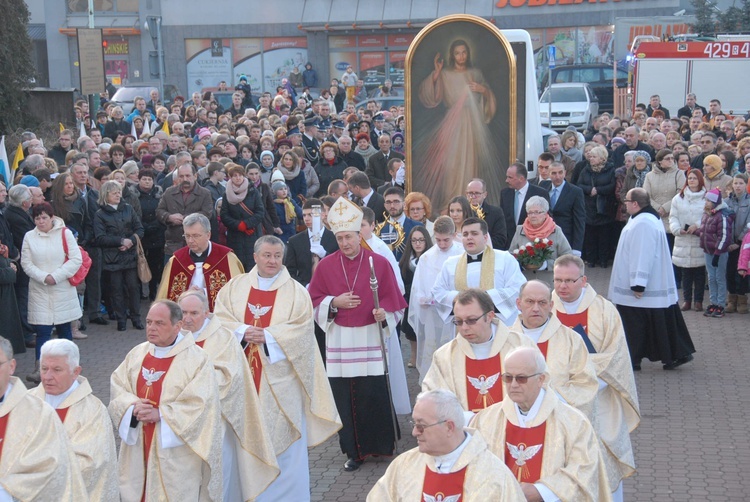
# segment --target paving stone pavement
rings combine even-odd
[[[706,318],[695,312],[686,312],[685,318],[697,350],[695,361],[674,371],[663,371],[660,363],[643,362],[643,371],[636,373],[642,420],[633,437],[638,473],[625,482],[625,497],[627,501],[747,500],[750,490],[750,442],[748,438],[746,415],[750,398],[747,361],[750,357],[750,315],[729,314],[723,319]],[[311,497],[313,501],[355,502],[364,500],[371,487],[384,472],[390,458],[369,459],[356,473],[345,473],[342,468],[346,458],[342,455],[336,437],[310,450]],[[89,378],[95,395],[108,404],[110,374],[133,346],[145,340],[145,332],[130,329],[122,333],[116,331],[114,322],[107,326],[88,325],[88,339],[79,341],[83,374]],[[588,271],[589,281],[598,292],[606,294],[611,269],[596,268]],[[17,356],[18,366],[15,374],[22,378],[33,370],[35,353],[31,350]],[[399,451],[405,451],[416,446],[407,424],[408,416],[399,416],[402,438],[399,443]],[[412,401],[418,392],[416,369],[408,369],[407,375]],[[405,339],[402,348],[406,360],[410,351]],[[144,318],[148,304],[144,302],[141,307]]]

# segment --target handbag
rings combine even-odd
[[[137,234],[135,236],[137,247],[137,271],[139,280],[143,283],[147,283],[151,281],[152,275],[149,265],[145,256],[145,253],[140,239]]]
[[[92,259],[84,248],[78,245],[82,258],[82,264],[74,275],[68,279],[70,284],[75,287],[81,284],[85,279],[92,265]],[[62,234],[63,247],[65,256],[64,262],[69,261],[68,252],[68,248],[67,241],[65,237],[65,230],[69,230],[65,227]]]

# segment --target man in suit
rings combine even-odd
[[[525,166],[521,162],[517,162],[508,167],[506,174],[506,181],[508,188],[503,189],[501,193],[501,208],[505,216],[506,228],[506,250],[511,241],[516,230],[517,225],[522,225],[526,218],[527,214],[525,206],[527,200],[531,197],[537,195],[542,197],[549,201],[549,193],[544,189],[535,185],[531,185],[528,181],[528,172]]]
[[[550,166],[555,160],[553,155],[548,152],[544,152],[538,157],[537,166],[537,178],[533,182],[533,184],[537,185],[547,190],[550,190],[551,182],[549,172]]]
[[[549,185],[542,186],[549,191],[550,203],[550,214],[555,222],[562,230],[572,249],[572,253],[580,257],[583,246],[586,215],[583,191],[579,187],[565,181],[566,171],[564,165],[558,162],[554,162],[550,165],[549,172],[551,181]]]
[[[507,238],[506,220],[502,208],[488,204],[485,200],[487,196],[486,185],[483,179],[473,178],[467,185],[465,194],[471,205],[474,215],[484,220],[487,224],[492,243],[492,248],[502,250],[507,249],[509,242]]]
[[[405,191],[405,162],[401,159],[395,158],[391,158],[388,163],[388,172],[390,176],[390,181],[387,181],[376,190],[379,194],[383,195],[388,188],[395,186],[400,188]]]
[[[347,185],[353,197],[354,202],[363,207],[369,207],[375,214],[377,223],[382,223],[385,219],[385,201],[383,196],[371,188],[369,179],[365,173],[361,172],[355,172],[348,178]]]
[[[326,206],[318,199],[311,198],[307,200],[303,206],[303,219],[307,229],[291,237],[287,242],[283,263],[292,278],[304,286],[308,285],[315,269],[320,260],[339,249],[335,236],[332,232],[323,225],[323,221],[326,220]],[[325,356],[325,332],[315,323],[315,335],[321,355]],[[321,214],[321,222],[316,226],[316,232],[313,231],[313,206],[320,206]]]
[[[400,153],[391,150],[391,137],[386,133],[382,133],[378,139],[379,151],[370,157],[365,172],[369,178],[371,186],[378,187],[382,185],[387,181],[390,181],[391,176],[388,172],[388,163],[391,158],[396,158],[404,160],[404,156]]]

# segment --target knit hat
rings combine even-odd
[[[705,199],[711,202],[716,206],[720,205],[722,202],[722,197],[721,192],[718,188],[714,188],[707,192],[705,196]]]
[[[269,156],[273,159],[274,159],[274,154],[270,150],[266,150],[261,153],[260,158],[261,162],[264,157]]]
[[[20,184],[25,185],[28,187],[39,187],[40,185],[38,179],[32,175],[26,175],[21,178],[20,183]]]
[[[276,169],[272,172],[271,181],[272,183],[280,181],[280,182],[284,182],[285,180],[283,174],[280,170]]]
[[[722,163],[721,159],[718,155],[712,154],[705,157],[703,161],[704,168],[708,166],[712,169],[709,170],[713,173],[716,170],[722,168]]]
[[[271,186],[273,195],[275,196],[276,192],[281,189],[287,187],[286,183],[283,181],[274,181]]]

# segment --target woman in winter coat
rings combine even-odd
[[[585,195],[586,221],[584,247],[585,259],[590,267],[600,266],[604,268],[608,267],[609,253],[611,247],[612,229],[616,205],[616,200],[614,194],[616,182],[614,165],[608,159],[608,152],[604,146],[596,146],[589,153],[588,160],[576,184],[583,190]]]
[[[144,229],[140,219],[131,205],[122,200],[123,189],[117,181],[108,181],[101,186],[98,203],[100,207],[94,218],[94,232],[96,245],[102,249],[102,272],[107,275],[109,281],[112,307],[115,312],[118,331],[125,331],[128,315],[125,308],[125,296],[127,293],[127,304],[130,318],[135,329],[144,329],[140,314],[140,285],[137,274],[137,256],[136,237],[143,239]]]
[[[732,193],[724,200],[731,211],[735,212],[733,239],[729,247],[729,254],[727,266],[727,288],[728,292],[726,313],[736,312],[743,314],[748,314],[747,292],[748,294],[748,279],[739,275],[737,271],[740,250],[743,239],[747,235],[750,224],[750,193],[748,193],[748,173],[739,173],[734,176]]]
[[[726,296],[726,266],[728,259],[728,249],[732,241],[734,215],[724,203],[720,188],[714,188],[706,193],[705,200],[704,214],[702,218],[701,226],[698,230],[701,248],[703,249],[709,281],[710,299],[710,304],[703,313],[705,317],[723,317],[725,312]]]
[[[80,318],[82,313],[76,289],[68,280],[75,275],[82,263],[82,256],[73,233],[65,228],[64,220],[55,216],[53,208],[49,203],[44,202],[32,207],[32,214],[36,227],[25,234],[21,255],[21,263],[24,271],[29,277],[28,321],[35,329],[37,338],[36,349],[36,371],[26,377],[29,382],[40,383],[39,362],[41,347],[50,338],[52,330],[56,328],[58,338],[72,339],[71,322]]]
[[[686,183],[680,193],[673,197],[669,217],[670,231],[674,237],[674,246],[672,256],[673,265],[682,269],[682,286],[684,302],[681,307],[684,312],[693,308],[700,313],[703,309],[703,303],[705,284],[705,259],[697,231],[700,227],[705,205],[704,198],[706,192],[702,171],[693,169],[688,172]]]
[[[164,267],[164,251],[166,226],[161,223],[156,216],[156,210],[163,193],[162,188],[155,184],[156,172],[151,169],[141,169],[138,174],[139,178],[137,189],[139,194],[139,200],[142,212],[141,222],[144,228],[144,236],[142,243],[147,261],[152,275],[152,279],[149,284],[149,299],[154,301],[158,284],[161,278]]]
[[[302,164],[300,159],[296,153],[292,150],[288,150],[282,156],[277,164],[276,169],[283,174],[285,183],[289,190],[289,196],[299,203],[302,199],[298,197],[305,198],[307,193],[307,185],[305,173],[302,170]]]
[[[661,218],[667,232],[667,236],[671,247],[673,246],[674,238],[669,229],[669,216],[673,198],[685,187],[686,178],[685,173],[679,170],[675,164],[673,155],[671,151],[666,149],[662,149],[656,155],[656,160],[651,171],[645,177],[643,187],[649,195],[651,201],[651,205],[657,212]]]
[[[320,182],[313,165],[306,159],[304,147],[300,146],[292,147],[292,150],[301,161],[301,169],[305,176],[307,189],[306,190],[305,199],[314,198],[320,187]]]
[[[260,193],[249,181],[242,166],[231,163],[225,165],[230,180],[227,184],[225,198],[222,203],[221,212],[221,222],[227,227],[227,246],[233,249],[246,271],[251,270],[255,264],[253,256],[255,240],[260,236],[265,210]]]
[[[357,153],[362,156],[365,165],[367,165],[370,157],[378,152],[378,151],[371,143],[369,132],[359,132],[355,138],[357,146],[353,149]]]
[[[318,191],[318,197],[322,197],[327,195],[328,185],[334,180],[339,179],[343,179],[343,171],[348,167],[339,154],[338,146],[334,142],[325,141],[320,148],[320,159],[315,168],[320,183],[320,187]]]

